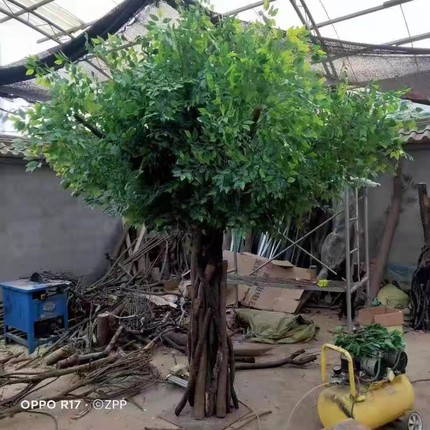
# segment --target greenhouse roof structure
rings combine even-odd
[[[284,30],[292,26],[306,26],[315,40],[327,53],[327,60],[323,65],[323,72],[329,80],[336,81],[343,73],[347,74],[351,85],[362,86],[372,81],[380,82],[382,89],[409,89],[407,97],[420,103],[430,103],[430,34],[427,30],[427,17],[430,10],[430,2],[426,0],[363,0],[359,2],[340,0],[271,0],[271,4],[278,10],[276,25]],[[29,55],[38,55],[40,59],[50,65],[54,65],[55,55],[61,51],[71,59],[80,62],[92,72],[107,76],[102,64],[95,64],[86,54],[86,39],[99,36],[105,39],[108,34],[119,33],[127,43],[145,32],[145,24],[149,14],[156,8],[161,8],[165,14],[175,15],[176,0],[157,1],[153,0],[93,0],[86,2],[75,0],[0,0],[0,97],[23,98],[32,101],[46,98],[47,94],[35,85],[34,79],[26,74],[25,58]],[[263,20],[263,0],[212,0],[210,6],[217,15],[235,15],[243,21]],[[193,1],[185,0],[186,4]]]

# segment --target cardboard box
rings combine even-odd
[[[403,326],[404,322],[403,313],[401,310],[391,308],[383,306],[377,307],[372,307],[360,309],[358,314],[357,321],[360,325],[369,325],[374,323],[379,324],[385,327],[390,331],[395,330],[403,331]]]
[[[273,287],[259,286],[253,286],[248,291],[243,302],[244,305],[254,309],[274,311],[290,313],[294,313],[299,305],[301,297],[303,294],[303,290],[295,289],[285,289]]]
[[[238,295],[238,299],[239,303],[244,301],[245,298],[247,294],[251,287],[248,286],[243,284],[235,285],[229,285],[231,284],[227,285],[227,291],[226,304],[227,306],[231,306],[235,305],[236,297],[236,287],[237,289]]]
[[[287,261],[274,260],[255,273],[254,276],[269,279],[273,279],[286,280],[290,279],[299,280],[311,280],[315,278],[315,274],[314,270],[301,268],[295,266]],[[261,257],[248,253],[237,253],[238,274],[242,276],[250,276],[253,271],[269,260],[267,258]],[[228,270],[235,268],[235,263],[234,252],[228,251],[223,251],[223,258],[228,261]]]

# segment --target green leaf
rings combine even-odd
[[[31,69],[27,69],[26,74],[28,76],[30,76],[34,74],[35,70],[30,68]]]
[[[37,161],[30,161],[26,166],[26,172],[32,172],[39,167],[40,167],[40,163]]]

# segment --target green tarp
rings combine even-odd
[[[236,312],[238,318],[247,324],[248,328],[246,337],[249,341],[272,344],[278,343],[282,343],[286,344],[311,341],[310,340],[315,336],[317,329],[313,321],[300,315],[287,314],[280,312],[264,311],[249,309],[238,309]]]

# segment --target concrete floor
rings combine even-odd
[[[315,363],[303,368],[284,367],[275,369],[244,371],[237,372],[236,387],[239,398],[248,406],[259,411],[270,409],[273,413],[261,418],[260,426],[256,420],[244,428],[250,430],[264,429],[304,430],[321,430],[316,410],[316,401],[319,391],[315,391],[304,400],[297,409],[289,429],[286,426],[292,408],[306,392],[321,383],[319,364]],[[174,427],[161,418],[166,415],[166,411],[178,402],[183,389],[163,383],[153,387],[133,399],[134,403],[129,402],[122,410],[100,411],[92,411],[80,419],[74,419],[78,411],[53,410],[49,412],[57,417],[60,430],[114,430],[173,429]],[[408,374],[411,380],[430,378],[430,334],[411,332],[406,335],[409,359]],[[265,359],[269,360],[304,347],[308,350],[319,347],[332,338],[331,330],[339,324],[337,317],[333,314],[313,312],[313,318],[321,328],[316,340],[304,345],[283,345],[275,348],[271,354],[266,354]],[[15,430],[54,430],[54,422],[47,416],[22,413],[12,418],[0,421],[0,429]],[[415,384],[417,410],[422,414],[426,424],[425,430],[430,430],[430,388],[427,382]],[[154,358],[154,362],[164,376],[175,362],[170,350],[159,350]],[[60,389],[68,380],[61,380],[54,386],[50,386],[50,390]],[[177,354],[178,362],[185,361],[185,358]],[[334,356],[329,358],[333,364],[337,361]],[[390,429],[398,429],[402,427],[391,426]]]

